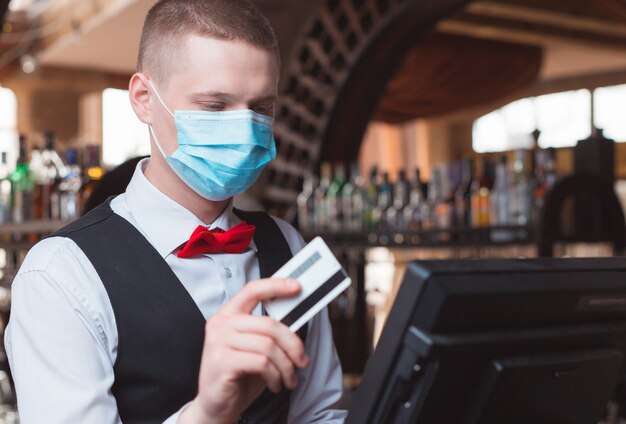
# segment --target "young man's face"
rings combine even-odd
[[[161,82],[152,81],[166,105],[171,111],[182,110],[219,111],[249,109],[262,114],[273,116],[279,75],[278,62],[274,53],[241,41],[225,41],[207,37],[190,35],[181,43],[179,52],[163,55],[164,60],[172,60],[176,62],[167,67],[168,73]],[[177,146],[176,130],[173,118],[155,96],[151,96],[150,105],[153,127],[165,153],[170,154],[176,150]]]

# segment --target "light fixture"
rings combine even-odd
[[[37,61],[35,57],[28,53],[21,56],[20,61],[23,73],[30,74],[32,73],[36,70],[37,66]]]

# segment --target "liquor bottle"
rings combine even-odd
[[[73,220],[79,217],[80,213],[80,191],[82,184],[82,172],[78,163],[77,150],[69,147],[66,151],[66,173],[59,185],[60,201],[60,214],[59,218],[63,220]]]
[[[9,169],[7,161],[7,151],[0,152],[0,223],[6,223],[10,221],[11,186]]]
[[[472,158],[466,158],[462,161],[461,168],[461,183],[457,188],[454,195],[454,218],[456,227],[462,229],[467,229],[471,227],[471,191],[473,171],[473,163]]]
[[[513,172],[511,185],[510,202],[511,223],[514,225],[526,225],[530,222],[531,206],[531,188],[529,180],[526,174],[526,150],[517,150],[515,153],[515,158],[513,166]]]
[[[421,225],[422,229],[427,230],[435,229],[437,226],[437,220],[436,211],[437,205],[440,199],[441,179],[441,170],[436,168],[431,171],[431,180],[426,189],[427,195],[424,202],[422,202],[421,213]]]
[[[411,182],[408,180],[406,172],[404,169],[400,169],[398,175],[398,180],[395,185],[394,190],[399,190],[399,192],[395,192],[396,197],[398,198],[401,203],[403,207],[407,205],[409,201],[409,199],[411,188]]]
[[[87,200],[93,191],[98,182],[101,180],[105,172],[100,163],[100,147],[97,145],[90,145],[85,147],[85,157],[83,171],[84,172],[83,179],[83,184],[80,191],[81,205],[81,213],[84,209],[84,206]]]
[[[363,226],[367,229],[376,229],[377,225],[375,221],[375,213],[378,203],[379,188],[378,173],[378,168],[374,165],[370,172],[370,178],[364,191],[364,208],[363,219],[364,221]]]
[[[364,199],[363,182],[361,177],[359,168],[357,163],[353,162],[350,166],[350,178],[343,188],[341,199],[341,207],[343,219],[343,227],[349,231],[357,231],[361,229],[362,217],[364,209]]]
[[[324,230],[328,229],[329,222],[327,200],[327,192],[331,182],[331,168],[330,163],[324,162],[321,166],[320,175],[321,175],[319,184],[314,191],[314,207],[315,205],[314,222],[317,230]]]
[[[446,184],[445,179],[447,175],[448,167],[442,167],[435,170],[433,174],[433,188],[435,189],[434,202],[434,223],[436,228],[441,229],[448,229],[451,227],[453,219],[452,218],[453,210],[452,205],[453,201],[452,196],[446,189]],[[441,233],[440,239],[447,239],[447,235]]]
[[[555,152],[555,148],[548,148],[550,149],[538,150],[535,153],[535,167],[534,171],[535,177],[533,194],[534,194],[533,208],[532,215],[532,219],[536,222],[543,207],[545,198],[547,194],[552,188],[556,182],[556,175]]]
[[[401,229],[405,227],[403,210],[409,201],[409,193],[410,195],[409,183],[406,178],[406,173],[404,170],[400,170],[398,174],[398,179],[394,185],[392,192],[393,194],[391,206],[386,210],[385,219],[387,228],[394,229]]]
[[[302,192],[297,196],[298,216],[298,224],[301,231],[311,231],[315,229],[315,209],[314,194],[317,183],[317,178],[312,175],[305,177]]]
[[[421,194],[422,200],[425,200],[427,197],[428,184],[424,181],[422,181],[421,177],[421,173],[420,168],[416,167],[413,175],[410,181],[410,188],[411,192],[414,188],[421,190]]]
[[[27,158],[26,141],[24,136],[20,135],[19,142],[19,154],[15,170],[10,174],[9,178],[11,182],[11,217],[13,222],[20,223],[33,219],[33,213],[32,209],[33,205],[34,177],[29,167]]]
[[[342,192],[347,180],[344,165],[336,162],[334,172],[334,177],[328,189],[327,199],[329,214],[329,226],[332,231],[340,231],[343,220],[343,212],[341,208],[342,204]]]
[[[546,161],[544,165],[545,175],[545,186],[547,191],[551,190],[557,182],[556,155],[556,148],[551,147],[546,150]]]
[[[493,180],[490,174],[490,162],[485,158],[483,158],[480,176],[479,176],[472,182],[471,199],[471,208],[472,228],[480,228],[489,227],[490,223],[490,219],[489,215],[490,209],[490,191],[493,185]]]
[[[510,203],[510,197],[511,187],[507,165],[507,160],[506,156],[502,156],[500,161],[496,167],[496,176],[490,199],[491,204],[490,217],[490,225],[502,227],[510,225],[511,221]],[[508,242],[514,239],[514,234],[511,230],[504,228],[493,228],[490,232],[490,237],[492,242]]]
[[[51,182],[50,198],[49,217],[53,219],[60,219],[60,196],[59,187],[61,180],[65,177],[66,173],[65,165],[55,149],[55,133],[51,131],[47,131],[44,135],[45,139],[45,148],[42,152],[42,160],[47,171],[48,177]]]
[[[506,156],[502,156],[500,161],[496,167],[496,176],[493,188],[490,197],[490,226],[505,226],[510,224],[510,211],[509,209],[510,203],[509,191],[510,191]]]
[[[354,163],[353,183],[355,187],[352,198],[353,220],[351,228],[355,231],[362,231],[365,225],[365,218],[367,198],[367,187],[364,179],[360,171],[360,166],[356,163]]]
[[[451,210],[449,202],[444,195],[443,172],[443,168],[433,168],[432,173],[431,180],[427,187],[427,194],[426,201],[422,203],[421,215],[422,225],[422,229],[449,229],[451,222]]]
[[[385,216],[388,208],[390,208],[392,203],[392,187],[389,180],[389,173],[384,171],[382,181],[378,189],[378,202],[372,212],[372,223],[375,228],[386,228]]]
[[[30,153],[30,168],[33,173],[36,172],[33,170],[41,168],[43,165],[41,155],[42,150],[41,148],[37,146],[33,146],[33,147]]]
[[[422,226],[421,211],[422,213],[422,204],[424,200],[422,192],[421,180],[419,184],[411,184],[411,188],[409,196],[409,202],[403,210],[403,220],[407,229],[412,230],[419,230]]]
[[[59,185],[61,180],[65,174],[65,168],[61,159],[55,149],[55,133],[47,130],[44,134],[45,147],[39,154],[35,153],[31,161],[31,169],[35,176],[35,200],[34,211],[36,219],[60,219],[60,208]]]
[[[33,219],[43,219],[44,215],[44,198],[43,187],[38,181],[45,178],[45,173],[41,155],[42,149],[34,145],[30,153],[30,162],[29,167],[35,180],[35,184],[33,194],[33,206],[32,204],[33,212]]]
[[[435,228],[434,204],[430,194],[435,191],[431,188],[432,184],[432,180],[431,182],[426,182],[426,189],[428,196],[424,198],[424,201],[422,201],[420,211],[421,229],[426,230],[431,230]]]
[[[338,200],[339,202],[339,207],[341,211],[341,228],[345,231],[350,231],[351,229],[353,217],[353,195],[356,189],[355,184],[353,180],[354,172],[353,164],[350,164],[348,177],[342,189]]]

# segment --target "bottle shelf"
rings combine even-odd
[[[31,234],[40,235],[45,235],[50,234],[68,224],[68,221],[60,220],[35,220],[31,221],[27,221],[22,223],[6,223],[0,224],[0,236],[26,236]]]
[[[400,230],[335,231],[328,230],[318,231],[305,231],[301,232],[304,239],[309,241],[319,235],[328,243],[336,246],[362,248],[381,247],[407,248],[470,247],[520,245],[536,244],[536,226],[527,226],[499,226],[482,228],[462,229]]]

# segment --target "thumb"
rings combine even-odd
[[[222,311],[235,314],[250,314],[259,302],[276,298],[283,298],[294,297],[300,292],[301,288],[297,280],[285,278],[268,278],[249,282],[245,286],[228,304],[223,307]]]

